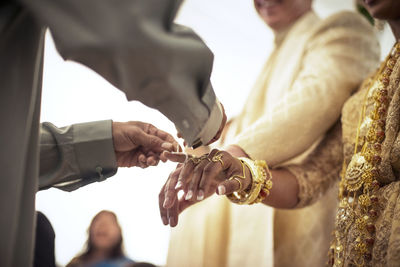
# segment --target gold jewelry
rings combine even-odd
[[[187,160],[190,161],[192,161],[194,165],[196,165],[200,162],[199,158],[195,157],[191,155],[189,155]]]
[[[272,184],[270,172],[267,165],[264,161],[253,161],[247,158],[242,157],[238,159],[242,162],[244,168],[245,164],[249,169],[251,173],[252,177],[252,184],[250,189],[248,192],[244,191],[237,192],[227,195],[228,199],[237,204],[249,204],[249,205],[260,202],[269,194],[269,190],[272,188]],[[245,168],[244,171],[245,174]]]
[[[201,161],[207,159],[208,161],[212,161],[208,158],[208,154],[205,154],[200,157],[196,157],[192,155],[188,155],[188,160],[193,162],[195,166],[196,165],[199,164]]]
[[[207,160],[211,162],[211,161],[208,157],[209,154],[208,153],[203,155],[199,158],[199,162],[201,162],[203,160]]]
[[[243,185],[241,181],[241,180],[245,180],[246,179],[245,174],[245,166],[242,160],[239,159],[240,162],[242,166],[242,176],[238,175],[234,175],[229,178],[228,180],[233,180],[233,179],[239,182],[239,186],[240,186],[238,190],[235,191],[238,192],[239,192],[243,190]]]
[[[239,189],[235,191],[238,192],[242,191],[243,187],[243,185],[241,181],[238,177],[234,176],[233,176],[228,179],[229,181],[232,180],[236,180],[239,184]]]
[[[336,217],[336,226],[329,253],[329,263],[336,266],[345,266],[345,253],[355,255],[355,261],[359,267],[369,264],[372,258],[372,251],[375,235],[375,222],[378,215],[379,205],[377,196],[375,195],[380,186],[378,169],[381,162],[381,145],[386,137],[384,132],[388,106],[390,102],[388,91],[389,79],[393,69],[400,56],[400,42],[397,42],[394,46],[392,51],[384,61],[372,80],[362,86],[367,88],[362,111],[360,115],[355,142],[354,153],[349,163],[343,162],[343,166],[339,191],[339,208]],[[352,225],[357,237],[351,251],[346,251],[349,230]],[[366,109],[368,102],[372,97],[373,104],[373,110],[366,117]],[[361,139],[361,128],[366,127],[367,130]],[[364,142],[360,149],[359,143]]]
[[[212,158],[211,161],[215,163],[220,162],[222,166],[223,170],[224,168],[224,163],[222,159],[223,155],[221,152],[222,151],[218,151]]]

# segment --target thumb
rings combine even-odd
[[[151,150],[155,152],[159,152],[160,153],[165,150],[169,151],[173,151],[174,150],[174,146],[173,144],[162,139],[156,136],[148,134],[142,131],[135,137],[137,145],[139,145],[143,147],[147,150]]]
[[[232,194],[232,193],[241,189],[243,189],[242,186],[243,188],[244,179],[242,182],[242,179],[238,178],[234,178],[236,179],[227,180],[220,183],[217,188],[217,194],[220,195],[225,195]]]

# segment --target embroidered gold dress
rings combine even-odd
[[[400,266],[400,147],[400,59],[400,46],[399,42],[377,72],[364,82],[359,91],[347,101],[342,111],[341,125],[337,124],[302,165],[294,165],[287,167],[298,179],[300,187],[299,202],[298,207],[304,207],[316,201],[318,197],[341,177],[339,196],[340,202],[336,216],[335,230],[332,236],[333,241],[329,255],[329,264],[333,266]]]

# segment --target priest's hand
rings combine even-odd
[[[165,151],[173,152],[182,150],[176,140],[169,134],[161,130],[150,124],[138,121],[131,121],[129,122],[113,122],[112,127],[112,132],[115,152],[118,166],[121,167],[139,167],[144,168],[157,165],[161,159],[164,163],[167,159],[162,153]]]

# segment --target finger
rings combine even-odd
[[[175,188],[179,174],[181,171],[181,167],[177,167],[177,169],[173,172],[170,175],[164,188],[164,198],[163,207],[165,208],[169,208],[173,205],[174,201],[175,198],[177,194],[177,190]]]
[[[167,213],[167,209],[163,206],[165,198],[165,193],[164,195],[165,189],[165,185],[164,185],[161,190],[159,194],[159,209],[161,218],[164,225],[167,225],[168,223]]]
[[[139,167],[144,168],[148,167],[146,162],[147,160],[146,156],[144,154],[140,154],[138,157]]]
[[[158,165],[159,161],[157,157],[153,156],[151,156],[147,158],[146,163],[149,166],[154,166]]]
[[[144,154],[140,154],[138,157],[139,162],[141,163],[145,163],[147,159],[145,155]]]
[[[216,186],[218,184],[218,180],[217,178],[222,172],[223,171],[222,166],[219,162],[210,162],[204,169],[200,180],[198,189],[197,200],[203,200],[205,196],[207,196],[215,192]]]
[[[146,164],[149,166],[156,166],[159,162],[160,159],[158,155],[157,155],[153,152],[152,151],[148,151],[146,154]]]
[[[198,188],[201,177],[202,177],[203,171],[208,162],[207,160],[204,160],[199,163],[199,164],[195,166],[190,183],[185,199],[187,200],[196,199],[197,197]]]
[[[165,141],[165,144],[172,144],[172,146],[169,146],[165,145],[165,149],[169,150],[170,151],[178,151],[179,145],[179,144],[173,137],[173,136],[166,132],[152,125],[149,125],[149,127],[147,133],[151,135],[156,136]]]
[[[161,155],[167,159],[173,162],[181,163],[185,162],[185,161],[187,158],[188,157],[186,153],[176,152],[174,152],[164,151]]]
[[[140,166],[140,163],[138,159],[138,153],[134,151],[130,152],[116,152],[117,161],[118,167],[129,167]]]
[[[217,194],[220,195],[224,195],[231,194],[236,191],[239,191],[241,188],[241,184],[235,179],[230,179],[232,180],[227,180],[220,183],[217,188]]]
[[[179,190],[189,183],[192,178],[192,174],[195,167],[194,163],[190,160],[186,160],[184,164],[181,166],[183,166],[178,178],[178,180],[175,189]]]
[[[176,195],[175,197],[174,204],[168,209],[167,210],[167,216],[169,224],[171,227],[175,227],[178,223],[179,208],[179,204]]]
[[[143,131],[138,131],[140,132],[136,132],[136,136],[132,137],[134,138],[134,142],[141,146],[146,150],[151,150],[155,152],[160,153],[165,150],[172,151],[174,150],[174,144],[166,141],[156,136],[147,133]]]

